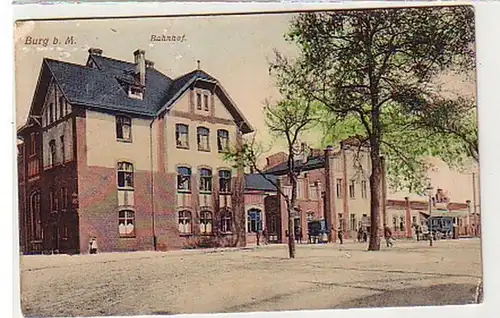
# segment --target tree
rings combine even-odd
[[[274,104],[269,103],[264,107],[265,123],[272,137],[284,139],[286,141],[287,155],[287,174],[288,180],[291,186],[291,193],[287,193],[261,168],[259,164],[262,151],[262,145],[256,142],[255,135],[245,141],[241,147],[232,150],[225,155],[225,159],[232,162],[239,162],[245,166],[258,173],[276,188],[278,195],[284,198],[288,216],[288,249],[290,258],[295,258],[294,213],[296,207],[297,181],[308,159],[307,150],[299,140],[307,130],[312,127],[316,120],[311,102],[285,99]]]
[[[286,36],[287,40],[296,44],[299,49],[298,57],[292,60],[276,52],[271,68],[276,74],[279,89],[283,95],[296,94],[321,104],[333,120],[342,123],[353,119],[358,123],[363,136],[370,145],[371,172],[370,177],[371,205],[371,228],[369,250],[380,249],[379,228],[380,220],[381,154],[391,154],[387,160],[400,161],[398,175],[424,172],[423,163],[408,147],[421,147],[422,143],[416,142],[424,136],[424,130],[419,129],[405,130],[405,127],[412,127],[408,117],[413,109],[419,107],[437,93],[432,83],[436,76],[445,71],[461,71],[471,69],[474,65],[474,40],[473,9],[465,6],[437,7],[343,11],[300,14],[291,21],[290,31]]]

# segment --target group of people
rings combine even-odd
[[[358,228],[357,237],[358,242],[367,242],[368,238],[368,232],[366,228],[362,226],[361,226]]]

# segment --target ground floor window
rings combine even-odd
[[[247,214],[248,214],[248,232],[251,233],[255,233],[261,230],[262,228],[261,211],[257,209],[250,209]]]
[[[226,210],[221,213],[221,232],[225,233],[229,233],[232,232],[232,213],[229,211]]]
[[[200,233],[203,234],[211,234],[212,232],[213,219],[212,218],[212,213],[208,211],[202,211],[200,214]]]
[[[123,211],[119,211],[119,215],[118,222],[119,233],[121,237],[131,237],[135,236],[135,225],[134,227],[135,219],[135,214],[133,211],[129,210],[121,210]]]
[[[399,227],[400,231],[404,231],[405,229],[405,222],[404,217],[400,217],[400,222]]]
[[[191,225],[192,221],[191,212],[187,211],[179,211],[179,220],[178,218],[179,224],[179,232],[182,234],[190,234],[192,229]]]

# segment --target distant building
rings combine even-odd
[[[134,51],[134,62],[122,61],[103,56],[101,49],[90,49],[86,65],[81,65],[49,59],[43,60],[28,119],[25,125],[18,130],[18,137],[23,141],[19,146],[19,199],[21,251],[27,253],[50,251],[65,253],[88,253],[89,238],[96,237],[100,251],[162,250],[201,246],[244,246],[246,220],[243,195],[244,177],[243,170],[234,168],[222,158],[229,146],[241,144],[242,135],[251,132],[252,128],[223,87],[216,79],[199,68],[174,79],[155,69],[153,62],[146,60],[144,50]]]
[[[335,241],[337,237],[337,231],[342,229],[345,238],[356,238],[358,229],[362,227],[369,231],[371,226],[370,209],[370,195],[369,177],[371,170],[368,146],[360,144],[357,138],[353,137],[341,142],[339,147],[334,148],[330,147],[324,150],[310,149],[307,160],[299,159],[295,165],[301,172],[298,182],[297,191],[297,200],[294,213],[294,226],[295,232],[302,231],[304,240],[307,239],[307,221],[318,219],[325,219],[332,230],[331,241]],[[429,216],[429,202],[425,197],[422,201],[396,200],[384,197],[381,190],[381,203],[380,231],[385,223],[393,230],[394,237],[403,238],[413,238],[415,234],[415,225],[422,225]],[[443,189],[438,189],[431,202],[433,216],[452,216],[461,236],[471,235],[471,229],[475,219],[471,220],[470,208],[466,202],[462,203],[451,202],[445,195]],[[276,242],[286,243],[286,235],[288,220],[288,215],[284,198],[277,193],[267,197],[266,216],[269,235],[276,237]],[[286,175],[288,168],[286,153],[278,153],[267,157],[267,165],[263,172],[277,178],[278,183],[284,193],[291,195],[291,186]],[[479,225],[479,220],[474,223]]]

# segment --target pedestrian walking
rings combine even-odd
[[[98,249],[96,238],[94,237],[92,237],[89,243],[89,250],[90,254],[97,254],[97,247]]]
[[[363,238],[363,233],[362,228],[361,226],[358,230],[357,234],[357,238],[358,242],[361,242]]]
[[[341,228],[339,228],[338,231],[338,237],[340,244],[343,244],[343,233]]]
[[[257,246],[260,246],[260,235],[261,237],[260,232],[260,230],[257,230],[256,235],[256,240]]]
[[[368,233],[366,229],[364,227],[363,230],[363,242],[366,243],[368,239]]]
[[[267,245],[268,241],[268,237],[267,228],[264,228],[262,232],[263,242],[264,245]]]
[[[391,229],[387,226],[385,226],[384,229],[384,235],[386,242],[387,247],[391,247],[393,246],[392,237],[392,233]]]

